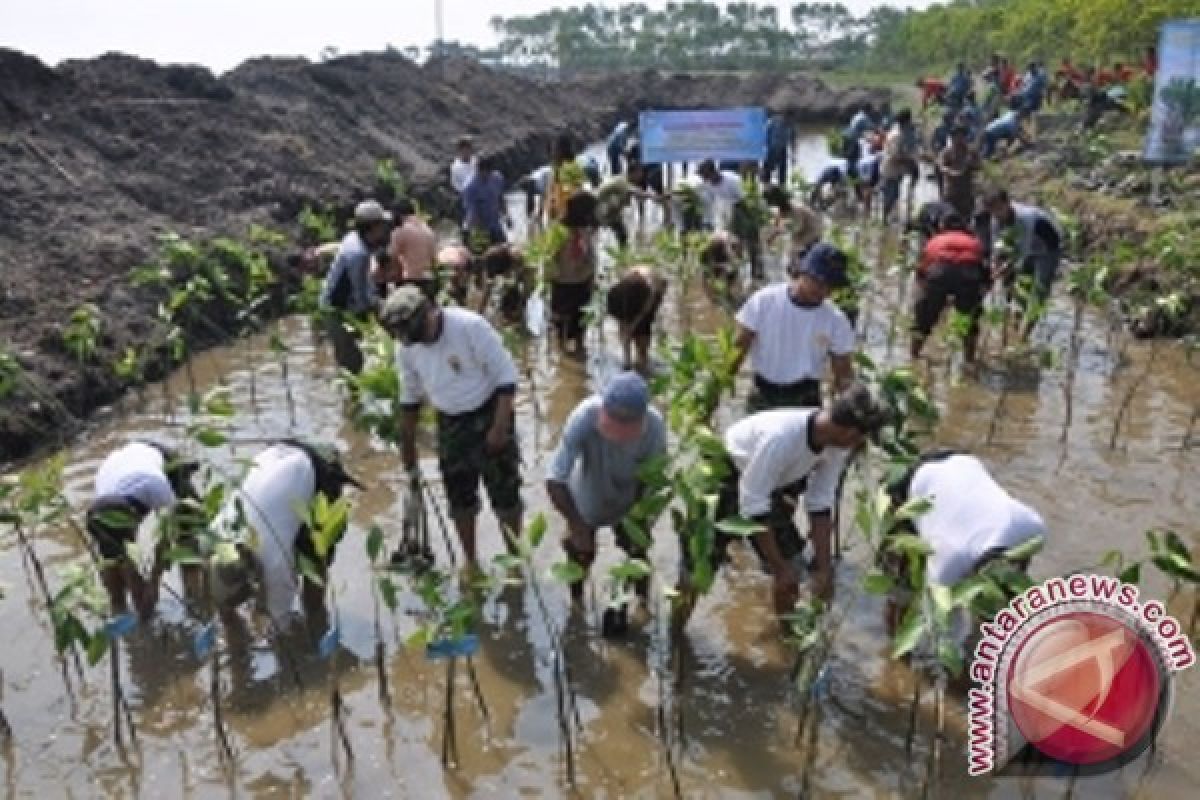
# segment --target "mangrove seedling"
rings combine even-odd
[[[99,312],[94,304],[86,303],[73,310],[62,335],[63,342],[67,350],[75,359],[80,372],[80,386],[78,399],[80,415],[85,412],[84,406],[88,392],[87,366],[96,357],[101,329],[101,320]]]

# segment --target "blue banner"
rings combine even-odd
[[[1167,21],[1161,28],[1158,52],[1159,63],[1155,78],[1154,97],[1150,126],[1146,139],[1143,157],[1147,162],[1163,165],[1186,164],[1200,145],[1200,19]]]
[[[721,161],[762,161],[766,156],[766,111],[762,108],[732,108],[730,109],[683,111],[646,111],[639,114],[639,137],[642,163],[694,162],[706,159]]]

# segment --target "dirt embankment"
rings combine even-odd
[[[843,118],[865,93],[829,90],[821,82],[797,75],[664,75],[648,72],[548,86],[462,60],[420,66],[396,54],[370,54],[314,63],[301,59],[256,59],[218,78],[198,67],[168,66],[121,55],[65,63],[53,69],[22,53],[0,49],[0,351],[16,356],[22,376],[0,401],[0,465],[25,455],[39,442],[69,430],[72,422],[56,405],[74,408],[83,394],[87,411],[112,401],[124,388],[109,366],[130,344],[145,344],[161,294],[129,286],[128,271],[154,255],[158,234],[173,230],[185,236],[239,235],[255,222],[294,231],[294,215],[307,203],[331,204],[344,210],[374,190],[376,163],[390,157],[424,206],[436,211],[450,208],[447,174],[455,137],[469,132],[511,179],[545,162],[552,139],[565,130],[586,141],[601,136],[617,117],[643,109],[762,104],[794,111],[801,122]],[[74,308],[93,302],[104,316],[98,355],[85,380],[62,344],[62,328]]]

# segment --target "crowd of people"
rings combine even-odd
[[[641,229],[651,204],[660,208],[662,225],[710,234],[700,256],[707,281],[748,276],[760,284],[735,311],[737,372],[748,362],[751,387],[743,413],[724,433],[729,475],[720,495],[720,515],[750,519],[761,526],[750,542],[773,583],[773,608],[784,614],[796,604],[801,577],[810,573],[813,593],[827,598],[833,589],[831,530],[837,487],[849,459],[889,421],[879,400],[855,378],[856,333],[834,294],[851,284],[848,254],[825,238],[826,191],[848,183],[866,215],[878,190],[884,223],[897,219],[903,182],[920,179],[922,155],[911,111],[862,106],[842,133],[842,157],[804,199],[786,182],[794,131],[786,116],[771,117],[764,161],[750,165],[702,161],[671,186],[672,168],[640,163],[636,128],[620,122],[605,143],[606,165],[582,155],[569,135],[557,139],[550,161],[514,184],[525,197],[530,232],[560,224],[563,234],[547,271],[551,316],[564,355],[582,353],[587,309],[598,281],[598,232],[606,228],[620,247],[632,240],[626,221],[635,214]],[[501,531],[523,529],[522,465],[514,422],[514,398],[522,379],[496,325],[520,323],[534,284],[523,243],[509,240],[508,182],[465,136],[448,173],[461,204],[454,239],[441,239],[409,198],[398,198],[389,211],[373,199],[359,203],[346,237],[318,250],[330,260],[320,298],[336,361],[352,374],[363,368],[357,321],[373,316],[398,344],[400,456],[413,493],[421,490],[416,434],[422,406],[436,413],[436,459],[458,543],[472,568],[480,569],[476,527],[482,484]],[[573,410],[563,426],[545,477],[547,497],[564,524],[563,549],[585,572],[595,559],[598,529],[612,528],[617,545],[636,557],[646,555],[622,524],[642,494],[641,467],[671,449],[662,412],[654,407],[646,378],[656,317],[668,291],[667,274],[653,262],[623,268],[606,289],[605,309],[616,321],[625,367]],[[963,352],[971,361],[984,296],[995,280],[1010,288],[1019,274],[1030,275],[1032,302],[1045,301],[1056,275],[1065,239],[1052,213],[1011,200],[1002,188],[978,194],[975,177],[983,157],[974,128],[957,121],[931,161],[942,198],[924,205],[907,223],[922,237],[910,353],[915,358],[949,303],[973,322]],[[249,524],[257,533],[209,581],[218,606],[228,611],[253,597],[276,624],[286,625],[300,597],[305,618],[324,621],[322,579],[298,563],[329,564],[333,550],[316,559],[302,510],[320,493],[335,499],[349,486],[361,488],[331,447],[290,439],[265,446],[218,518],[219,525]],[[892,487],[898,502],[917,496],[935,499],[936,511],[914,521],[915,531],[933,547],[928,576],[939,583],[957,581],[1045,529],[1038,514],[1000,488],[977,457],[932,450]],[[108,564],[104,577],[115,607],[153,614],[163,563],[161,546],[149,577],[130,569],[125,550],[145,516],[195,498],[194,465],[160,444],[134,442],[112,453],[99,470],[88,526]],[[962,70],[930,98],[967,114],[972,102],[969,76]],[[762,252],[787,233],[784,281],[766,283]],[[802,495],[808,519],[806,535],[793,522]],[[728,540],[722,536],[713,551],[714,568],[725,560]],[[175,545],[195,546],[198,539],[182,524]],[[628,624],[622,608],[610,628],[621,631]],[[753,210],[773,209],[766,221]]]

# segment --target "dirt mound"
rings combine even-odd
[[[452,207],[446,178],[456,136],[470,132],[511,180],[546,161],[552,139],[565,130],[584,140],[599,138],[618,116],[651,107],[680,108],[781,102],[805,120],[845,116],[847,96],[799,75],[673,75],[651,72],[546,85],[466,60],[441,60],[420,66],[396,53],[349,56],[315,64],[303,59],[261,58],[218,77],[197,66],[165,66],[117,53],[49,68],[26,54],[0,49],[0,235],[0,348],[16,357],[24,374],[19,389],[0,398],[0,464],[20,457],[48,433],[69,428],[54,400],[75,402],[81,391],[80,370],[64,352],[60,333],[72,310],[86,302],[97,304],[104,321],[98,362],[105,365],[146,336],[161,295],[131,288],[126,275],[152,255],[159,234],[173,230],[185,236],[243,233],[252,222],[291,229],[296,213],[307,203],[328,203],[344,209],[374,191],[378,160],[389,157],[423,204],[436,212]],[[82,386],[90,409],[111,401],[122,388],[109,367],[96,367]]]

